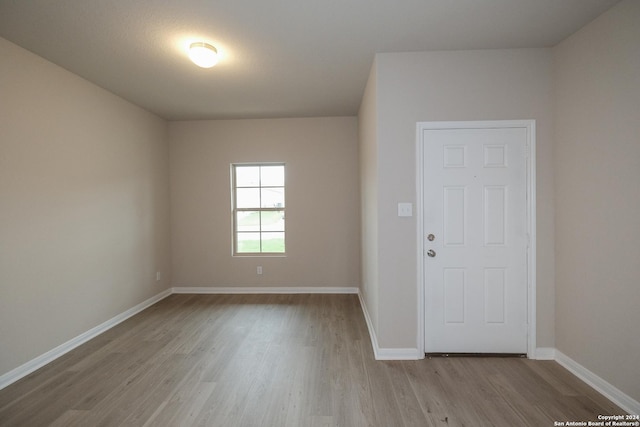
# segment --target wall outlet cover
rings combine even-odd
[[[402,203],[398,203],[398,216],[401,217],[412,217],[413,215],[413,205],[412,203],[400,202]]]

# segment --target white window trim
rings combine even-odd
[[[231,163],[230,168],[231,196],[232,237],[232,257],[286,257],[286,225],[284,230],[285,242],[285,252],[237,252],[238,243],[237,239],[238,235],[237,226],[237,212],[242,211],[281,211],[286,212],[286,163],[282,162],[252,162],[248,163]],[[261,186],[255,188],[283,188],[285,192],[285,205],[281,208],[236,208],[236,192],[237,188],[235,178],[235,168],[239,166],[283,166],[285,169],[285,181],[283,186]]]

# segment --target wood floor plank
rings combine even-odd
[[[373,407],[376,423],[387,426],[403,426],[401,410],[395,398],[390,378],[387,373],[387,365],[391,362],[381,361],[376,361],[368,357],[364,357],[364,362],[367,374],[367,379],[369,382],[369,386],[374,403]]]
[[[390,379],[393,393],[401,414],[404,426],[424,426],[425,422],[421,406],[408,380],[402,364],[388,363],[387,373]]]
[[[403,368],[422,410],[425,420],[425,426],[458,426],[462,425],[455,415],[454,409],[450,399],[441,384],[441,379],[438,372],[438,366],[434,363],[405,363]],[[427,362],[434,362],[431,360],[427,359]]]
[[[0,391],[0,426],[172,426],[350,426],[544,426],[565,420],[590,421],[600,414],[618,415],[624,412],[554,362],[507,358],[431,358],[415,361],[376,361],[357,296],[353,295],[172,295],[8,387]]]
[[[497,373],[488,378],[489,381],[498,394],[502,396],[507,405],[524,420],[529,423],[537,422],[540,425],[553,425],[554,420],[547,415],[544,411],[541,411],[539,405],[525,398],[522,393],[519,393],[517,388],[513,387],[506,376],[501,373]]]
[[[61,416],[52,422],[48,427],[67,427],[83,419],[86,415],[86,411],[78,410],[69,410],[64,412]]]

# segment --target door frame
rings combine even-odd
[[[423,156],[424,152],[423,135],[423,130],[470,129],[515,128],[526,128],[527,139],[526,144],[526,196],[527,204],[526,208],[527,238],[527,317],[527,357],[535,360],[536,348],[536,163],[536,124],[535,120],[495,120],[493,121],[433,121],[417,122],[416,131],[416,214],[417,236],[417,311],[418,315],[417,336],[418,351],[424,356],[425,350],[425,294],[425,246],[423,216],[423,207],[424,173]]]

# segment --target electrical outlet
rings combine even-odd
[[[412,210],[413,204],[411,203],[398,203],[398,216],[401,217],[411,217],[413,214]]]
[[[156,281],[160,281],[161,279],[161,272],[157,271],[159,272],[156,272]]]
[[[258,275],[262,275],[263,272],[262,267],[263,266],[257,266],[257,273]]]

